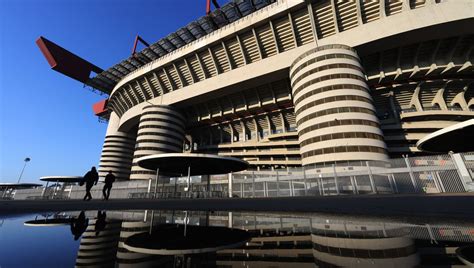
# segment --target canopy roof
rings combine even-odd
[[[251,237],[246,231],[238,229],[233,229],[225,227],[210,227],[187,225],[186,236],[184,234],[184,225],[168,224],[162,224],[153,229],[151,235],[147,232],[136,234],[129,237],[124,244],[124,248],[133,252],[149,254],[166,255],[198,254],[218,251],[219,250],[238,247],[244,245]]]
[[[24,222],[24,225],[27,226],[45,227],[52,226],[57,226],[68,225],[71,223],[71,219],[69,218],[54,218],[52,219],[48,219],[32,220]]]
[[[159,173],[161,174],[173,176],[174,175],[188,175],[188,167],[190,167],[190,175],[200,175],[223,174],[245,170],[249,164],[245,161],[236,158],[220,156],[216,155],[204,154],[178,153],[169,153],[165,154],[158,154],[141,157],[137,161],[140,167],[153,170],[159,169]]]
[[[0,183],[0,188],[18,189],[25,188],[31,188],[43,186],[41,184],[31,183]]]
[[[275,2],[275,0],[233,0],[208,15],[190,23],[186,26],[167,36],[139,52],[102,72],[87,82],[88,85],[108,94],[109,94],[117,83],[125,76],[143,66],[187,44],[231,23],[268,5]]]
[[[451,151],[456,152],[469,152],[474,151],[474,144],[473,140],[474,136],[474,118],[466,121],[450,126],[434,132],[428,135],[421,139],[417,143],[417,148],[422,151],[431,152],[447,152]]]
[[[52,182],[71,183],[77,183],[82,181],[84,177],[80,176],[45,176],[40,178],[41,181]]]

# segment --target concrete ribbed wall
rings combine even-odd
[[[110,169],[118,180],[122,180],[129,179],[130,175],[130,171],[132,164],[134,148],[135,146],[136,134],[132,132],[125,133],[118,131],[119,123],[119,117],[112,111],[109,121],[105,139],[100,160],[99,171],[99,176],[103,179]]]
[[[303,165],[366,160],[387,160],[386,147],[376,114],[372,99],[366,81],[363,69],[356,51],[349,46],[341,45],[326,45],[311,50],[298,57],[293,63],[290,69],[290,76],[300,145]]]
[[[389,237],[381,238],[373,237],[365,238],[357,237],[353,238],[347,237],[332,237],[315,235],[311,235],[313,244],[313,254],[316,264],[330,264],[336,267],[382,267],[386,266],[397,267],[417,267],[420,263],[420,259],[416,251],[416,248],[412,239],[404,237]],[[328,230],[321,230],[326,232]]]
[[[77,254],[75,267],[115,267],[116,259],[121,230],[121,221],[117,220],[105,219],[106,223],[103,230],[96,230],[96,224],[97,218],[95,219],[89,219],[87,229],[82,235],[79,248]]]
[[[156,175],[156,171],[147,170],[139,167],[136,163],[137,159],[143,156],[166,153],[175,153],[182,152],[183,150],[185,119],[179,111],[170,106],[162,105],[158,106],[154,105],[144,107],[140,119],[137,136],[130,179],[147,179],[152,178]]]

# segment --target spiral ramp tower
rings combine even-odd
[[[122,132],[118,130],[120,120],[116,113],[112,112],[110,116],[106,134],[99,166],[99,177],[104,178],[109,171],[110,171],[116,176],[117,180],[124,180],[129,179],[134,151],[136,135],[134,131],[126,132]]]
[[[156,177],[156,171],[147,170],[142,168],[137,165],[137,160],[141,157],[154,154],[171,153],[179,153],[183,151],[185,119],[176,109],[170,106],[162,105],[151,105],[143,108],[138,128],[136,143],[130,179],[148,179]]]
[[[290,68],[290,75],[300,146],[303,166],[320,165],[358,161],[383,161],[388,159],[386,147],[373,102],[358,55],[354,49],[348,46],[335,44],[322,46],[312,49],[298,57]]]
[[[81,239],[79,249],[77,254],[75,267],[114,267],[116,262],[116,257],[119,243],[122,221],[118,220],[113,220],[107,219],[103,230],[97,230],[96,225],[97,219],[91,219]]]

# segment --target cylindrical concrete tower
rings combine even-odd
[[[366,234],[367,237],[356,235],[365,232],[357,232],[351,235],[343,232],[336,237],[327,235],[327,236],[312,234],[313,252],[316,265],[327,267],[417,267],[420,263],[420,258],[418,254],[413,240],[408,237],[372,237]],[[333,230],[322,229],[320,233],[332,233]]]
[[[110,116],[108,126],[100,160],[99,175],[103,179],[110,169],[118,180],[122,180],[129,179],[132,163],[136,137],[134,133],[127,133],[118,131],[119,122],[120,120],[118,116],[115,112],[112,112]]]
[[[185,118],[173,107],[165,105],[144,106],[140,119],[131,174],[130,179],[147,179],[154,178],[157,172],[140,168],[136,162],[139,157],[155,154],[168,153],[177,153],[183,151],[183,145],[185,130]]]
[[[382,161],[388,159],[386,147],[376,114],[373,102],[359,58],[356,52],[353,48],[343,45],[326,45],[311,50],[298,57],[293,63],[290,69],[290,75],[302,160],[303,166],[330,164],[366,160]]]
[[[82,236],[77,254],[75,267],[115,267],[117,251],[118,250],[120,238],[122,221],[114,219],[107,219],[106,216],[105,211],[97,211],[97,218],[88,220],[88,224],[86,229]]]

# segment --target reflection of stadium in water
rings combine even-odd
[[[341,224],[319,224],[313,231],[311,236],[313,245],[313,253],[317,264],[324,267],[334,265],[338,266],[365,267],[378,267],[382,266],[395,267],[412,267],[420,264],[420,259],[413,239],[409,237],[392,237],[388,234],[388,230],[383,226],[363,226],[356,224],[347,226],[346,222]],[[403,227],[395,232],[404,232]]]
[[[121,267],[161,267],[166,265],[170,267],[173,263],[173,258],[166,256],[159,256],[147,254],[132,252],[129,251],[123,247],[125,240],[132,235],[149,231],[150,227],[150,222],[136,221],[123,221],[122,224],[122,228],[120,234],[120,241],[118,245],[117,258],[116,266]]]
[[[116,261],[117,249],[121,231],[121,219],[107,219],[104,228],[99,228],[98,219],[88,215],[90,219],[86,230],[82,235],[79,249],[76,260],[76,267],[113,267]]]
[[[474,241],[474,224],[450,225],[422,225],[360,218],[354,219],[342,217],[313,215],[315,216],[274,215],[251,213],[213,212],[161,212],[157,211],[153,212],[154,225],[164,223],[182,224],[186,221],[189,225],[202,226],[223,226],[246,230],[251,234],[252,238],[246,245],[237,248],[220,250],[214,253],[168,256],[155,255],[132,252],[124,248],[124,243],[128,237],[138,233],[149,232],[152,212],[107,212],[106,227],[97,235],[94,228],[96,212],[86,213],[90,220],[89,226],[82,238],[76,265],[81,266],[95,265],[123,267],[267,267],[326,267],[341,266],[364,267],[400,267],[442,265],[463,265],[455,256],[455,250],[460,246],[468,245]]]

